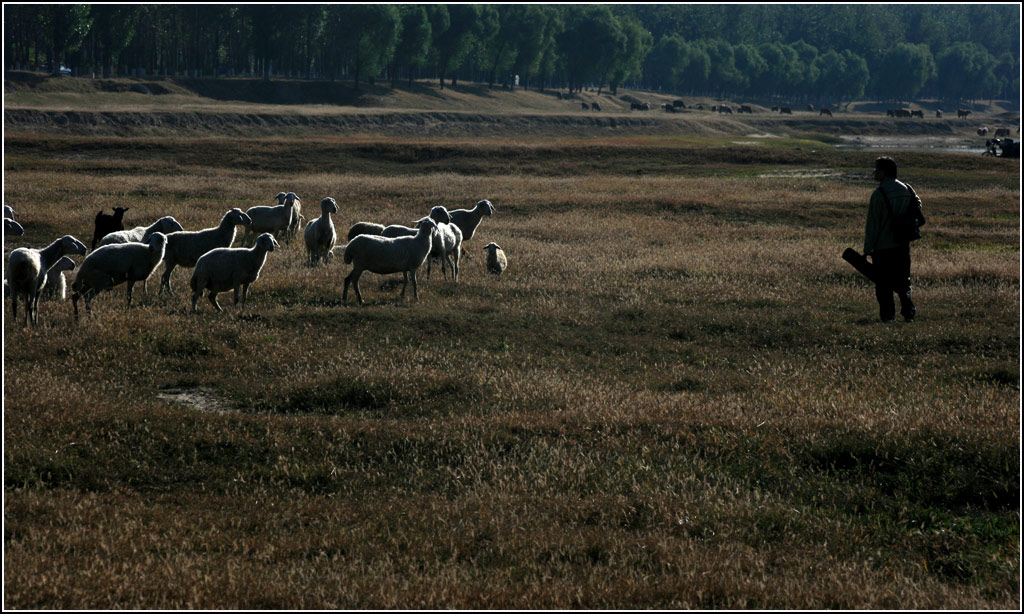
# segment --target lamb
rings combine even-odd
[[[70,271],[76,269],[76,264],[69,256],[63,256],[47,271],[46,280],[40,295],[40,301],[64,301],[66,297],[66,293],[67,283],[64,274],[65,271]]]
[[[171,216],[166,216],[161,218],[151,225],[147,227],[140,226],[130,230],[124,230],[113,232],[105,236],[100,242],[100,246],[133,242],[138,243],[148,243],[149,239],[154,233],[159,232],[166,235],[183,230],[181,224]]]
[[[202,255],[215,248],[230,247],[234,240],[237,225],[251,226],[252,221],[249,216],[236,207],[225,214],[218,226],[198,231],[179,231],[167,236],[167,246],[164,261],[165,268],[161,281],[161,292],[165,288],[169,293],[174,294],[169,282],[175,266],[193,267]]]
[[[47,271],[64,255],[84,255],[88,249],[84,244],[71,235],[65,235],[41,250],[30,248],[17,248],[10,253],[7,271],[7,275],[12,296],[12,305],[13,317],[17,319],[17,304],[19,295],[23,296],[26,310],[25,324],[37,325],[39,295],[45,284]]]
[[[495,209],[489,200],[484,199],[478,202],[473,209],[469,210],[463,209],[454,210],[449,212],[452,222],[460,228],[463,236],[463,242],[468,241],[472,238],[484,215],[491,216]]]
[[[460,254],[462,247],[462,233],[458,225],[445,223],[437,223],[438,235],[433,239],[427,265],[427,277],[430,278],[432,262],[437,257],[441,260],[442,272],[447,280],[446,261],[452,268],[454,281],[458,283]]]
[[[95,220],[94,236],[92,240],[91,249],[96,249],[97,242],[109,233],[123,230],[123,215],[129,208],[113,207],[114,215],[106,214],[101,210],[97,214]]]
[[[331,217],[331,213],[338,213],[338,208],[335,199],[326,196],[321,202],[322,215],[318,218],[311,221],[305,228],[304,235],[309,265],[312,266],[321,260],[326,264],[330,261],[333,254],[332,250],[337,239],[337,234]]]
[[[482,249],[488,252],[486,265],[489,272],[500,276],[507,266],[507,259],[505,254],[501,248],[496,243],[492,242]]]
[[[355,237],[362,234],[375,235],[381,235],[385,227],[381,224],[369,222],[357,222],[350,227],[347,236],[347,240],[350,241]]]
[[[190,282],[192,290],[192,312],[197,313],[197,302],[204,290],[208,291],[207,299],[219,312],[223,311],[216,299],[217,294],[234,289],[234,304],[238,306],[240,298],[243,308],[247,299],[250,285],[258,279],[269,252],[281,247],[271,233],[263,233],[254,242],[252,248],[237,248],[223,247],[212,250],[203,255],[196,264]]]
[[[286,194],[284,204],[290,205],[293,209],[293,213],[292,220],[289,226],[287,234],[288,240],[294,240],[297,236],[299,231],[302,227],[302,222],[305,218],[301,215],[301,199],[295,193],[291,192]]]
[[[91,253],[82,263],[71,286],[74,316],[78,317],[78,300],[84,298],[86,311],[91,313],[91,302],[99,293],[112,288],[122,283],[127,283],[126,296],[127,306],[131,305],[134,285],[139,281],[145,281],[164,259],[169,241],[168,235],[157,232],[152,234],[147,243],[126,243],[101,246]]]
[[[254,240],[260,234],[267,232],[273,233],[277,238],[289,233],[292,225],[296,223],[293,219],[295,212],[293,205],[287,202],[287,193],[278,193],[277,199],[281,204],[274,206],[257,206],[248,209],[245,213],[252,221],[247,225],[241,242],[242,246],[247,246],[250,236]]]
[[[353,264],[352,272],[345,278],[343,294],[343,305],[347,300],[347,294],[350,283],[354,286],[359,303],[364,304],[358,284],[359,279],[364,270],[380,274],[403,273],[403,285],[401,294],[403,298],[411,275],[414,291],[414,296],[418,301],[418,291],[416,272],[426,259],[431,250],[433,240],[438,231],[436,223],[429,218],[424,218],[419,224],[417,234],[410,237],[397,237],[393,238],[370,235],[361,235],[353,238],[344,251],[344,262]]]
[[[3,232],[4,236],[20,236],[24,235],[24,229],[19,223],[12,219],[8,218],[3,218],[4,225]]]

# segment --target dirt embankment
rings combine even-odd
[[[667,114],[658,105],[672,102],[675,96],[636,91],[574,93],[570,98],[555,91],[507,90],[471,84],[443,88],[421,81],[406,87],[363,86],[356,89],[348,83],[323,81],[240,79],[180,79],[165,77],[146,79],[54,78],[34,73],[10,72],[5,74],[4,128],[8,131],[68,135],[119,136],[218,136],[251,137],[279,136],[490,137],[585,137],[642,135],[731,137],[753,135],[792,136],[819,135],[911,136],[943,137],[972,134],[978,122],[1014,125],[1020,113],[977,113],[977,121],[935,118],[933,113],[924,119],[888,119],[883,111],[836,111],[834,117],[822,117],[811,111],[795,111],[793,115],[781,115],[752,102],[753,114],[720,114],[710,110],[718,101],[689,99],[687,109]],[[651,111],[631,111],[631,103],[642,99],[651,104]],[[601,111],[586,110],[581,103],[600,101]]]

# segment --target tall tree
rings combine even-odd
[[[481,10],[479,5],[463,4],[453,4],[445,6],[448,25],[444,29],[433,27],[433,44],[437,54],[438,74],[441,88],[443,89],[445,78],[450,76],[453,87],[457,81],[454,73],[462,64],[473,47],[477,30],[477,22]],[[432,26],[439,23],[432,18]],[[440,13],[434,14],[440,19]]]
[[[567,8],[565,29],[558,38],[559,54],[564,63],[571,91],[581,90],[583,85],[598,79],[602,80],[610,71],[615,58],[625,53],[628,38],[607,5],[572,5]]]
[[[426,10],[423,5],[399,5],[399,12],[401,25],[398,39],[392,59],[391,77],[393,86],[397,85],[400,70],[407,70],[410,87],[414,77],[414,71],[426,65],[429,55],[431,36],[431,26]]]
[[[378,75],[390,59],[394,51],[401,25],[401,18],[396,5],[352,4],[354,5],[335,5],[329,8],[329,28],[334,42],[334,46],[342,55],[344,60],[353,72],[355,85],[358,87],[361,77],[365,76],[371,80]]]
[[[653,45],[652,36],[637,18],[627,15],[619,18],[620,27],[626,38],[625,48],[622,53],[612,58],[611,67],[606,79],[613,94],[617,94],[618,86],[629,80],[638,80],[642,78],[642,66]]]
[[[75,51],[80,47],[92,24],[89,5],[77,4],[46,5],[42,14],[45,21],[45,31],[48,36],[49,54],[49,59],[51,63],[51,71],[54,76],[60,76],[60,64],[65,61],[67,53]]]

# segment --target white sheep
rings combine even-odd
[[[223,311],[216,299],[217,294],[234,289],[234,304],[238,306],[240,298],[243,308],[247,299],[250,285],[258,279],[267,257],[267,253],[280,247],[271,233],[264,233],[258,237],[251,248],[217,248],[203,255],[197,262],[190,281],[192,292],[192,311],[197,314],[197,302],[204,290],[208,291],[208,300],[219,311]]]
[[[438,233],[433,241],[427,267],[427,277],[430,278],[431,267],[433,259],[441,259],[441,270],[447,280],[446,263],[452,267],[454,281],[458,282],[460,253],[463,239],[460,228],[456,224],[437,223]]]
[[[12,299],[13,318],[17,319],[17,307],[18,297],[22,295],[26,308],[25,324],[38,325],[38,309],[39,295],[45,284],[47,271],[64,255],[84,255],[87,250],[86,246],[73,236],[65,235],[43,249],[19,248],[12,251],[9,257],[7,273]]]
[[[246,227],[241,243],[243,247],[249,245],[250,236],[253,241],[260,234],[267,232],[272,233],[277,237],[288,234],[296,221],[292,219],[296,213],[293,204],[287,201],[288,195],[282,192],[276,198],[280,204],[276,206],[258,206],[249,208],[245,213],[252,220]]]
[[[384,225],[370,222],[357,222],[350,227],[347,236],[347,240],[350,241],[355,237],[361,234],[377,235],[380,236],[384,229]]]
[[[67,283],[63,272],[74,270],[77,264],[68,256],[63,256],[47,271],[46,280],[41,292],[40,297],[40,301],[64,301],[66,298]]]
[[[503,271],[507,268],[507,259],[503,250],[496,243],[492,242],[483,248],[488,253],[486,263],[487,270],[492,273],[500,276]]]
[[[24,235],[24,229],[19,223],[12,219],[8,218],[4,218],[3,222],[4,222],[3,232],[4,236],[20,236]]]
[[[101,246],[87,256],[78,269],[75,279],[71,284],[74,315],[78,317],[78,299],[84,299],[86,311],[91,313],[91,302],[99,293],[127,282],[126,299],[127,306],[131,306],[134,284],[140,281],[146,281],[165,257],[170,236],[157,232],[150,236],[148,243],[126,243]]]
[[[14,220],[14,210],[8,205],[3,205],[3,219],[9,219]]]
[[[473,209],[469,210],[463,209],[453,210],[449,212],[452,222],[458,226],[462,232],[463,238],[463,242],[471,240],[484,215],[491,216],[495,209],[491,202],[485,199],[478,202]]]
[[[287,231],[286,235],[289,241],[295,239],[298,235],[299,230],[302,228],[302,222],[306,219],[302,216],[301,209],[301,199],[293,192],[286,193],[284,204],[290,205],[293,210],[292,218]]]
[[[251,218],[238,208],[233,208],[224,215],[218,226],[198,231],[179,231],[167,236],[167,246],[164,260],[165,266],[161,281],[161,293],[165,288],[169,293],[174,294],[169,282],[173,270],[176,266],[193,267],[202,255],[213,249],[232,246],[238,225],[251,225]]]
[[[401,294],[403,298],[411,275],[414,291],[414,296],[418,301],[418,291],[416,272],[426,259],[431,249],[433,240],[437,232],[437,225],[432,219],[425,218],[419,224],[417,235],[392,238],[372,235],[359,235],[351,240],[344,251],[344,261],[353,265],[352,272],[345,278],[343,294],[343,305],[347,300],[347,294],[350,283],[354,286],[359,304],[364,303],[358,285],[361,274],[365,271],[381,274],[403,273],[403,285]]]
[[[311,266],[322,260],[325,263],[329,262],[333,254],[332,250],[337,239],[337,234],[331,217],[331,213],[338,213],[338,208],[335,199],[326,196],[321,202],[321,209],[322,215],[307,224],[304,231],[304,238],[307,250],[308,262]]]
[[[133,229],[113,232],[108,234],[101,239],[99,245],[101,246],[113,244],[120,244],[132,242],[139,243],[148,243],[150,237],[157,232],[167,235],[183,230],[183,228],[177,220],[171,216],[166,216],[161,218],[151,225],[147,227],[140,226]]]

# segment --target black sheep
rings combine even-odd
[[[129,208],[113,207],[114,215],[104,214],[102,210],[97,213],[95,220],[95,229],[91,249],[95,249],[97,242],[109,233],[124,230],[123,223],[123,215]]]

